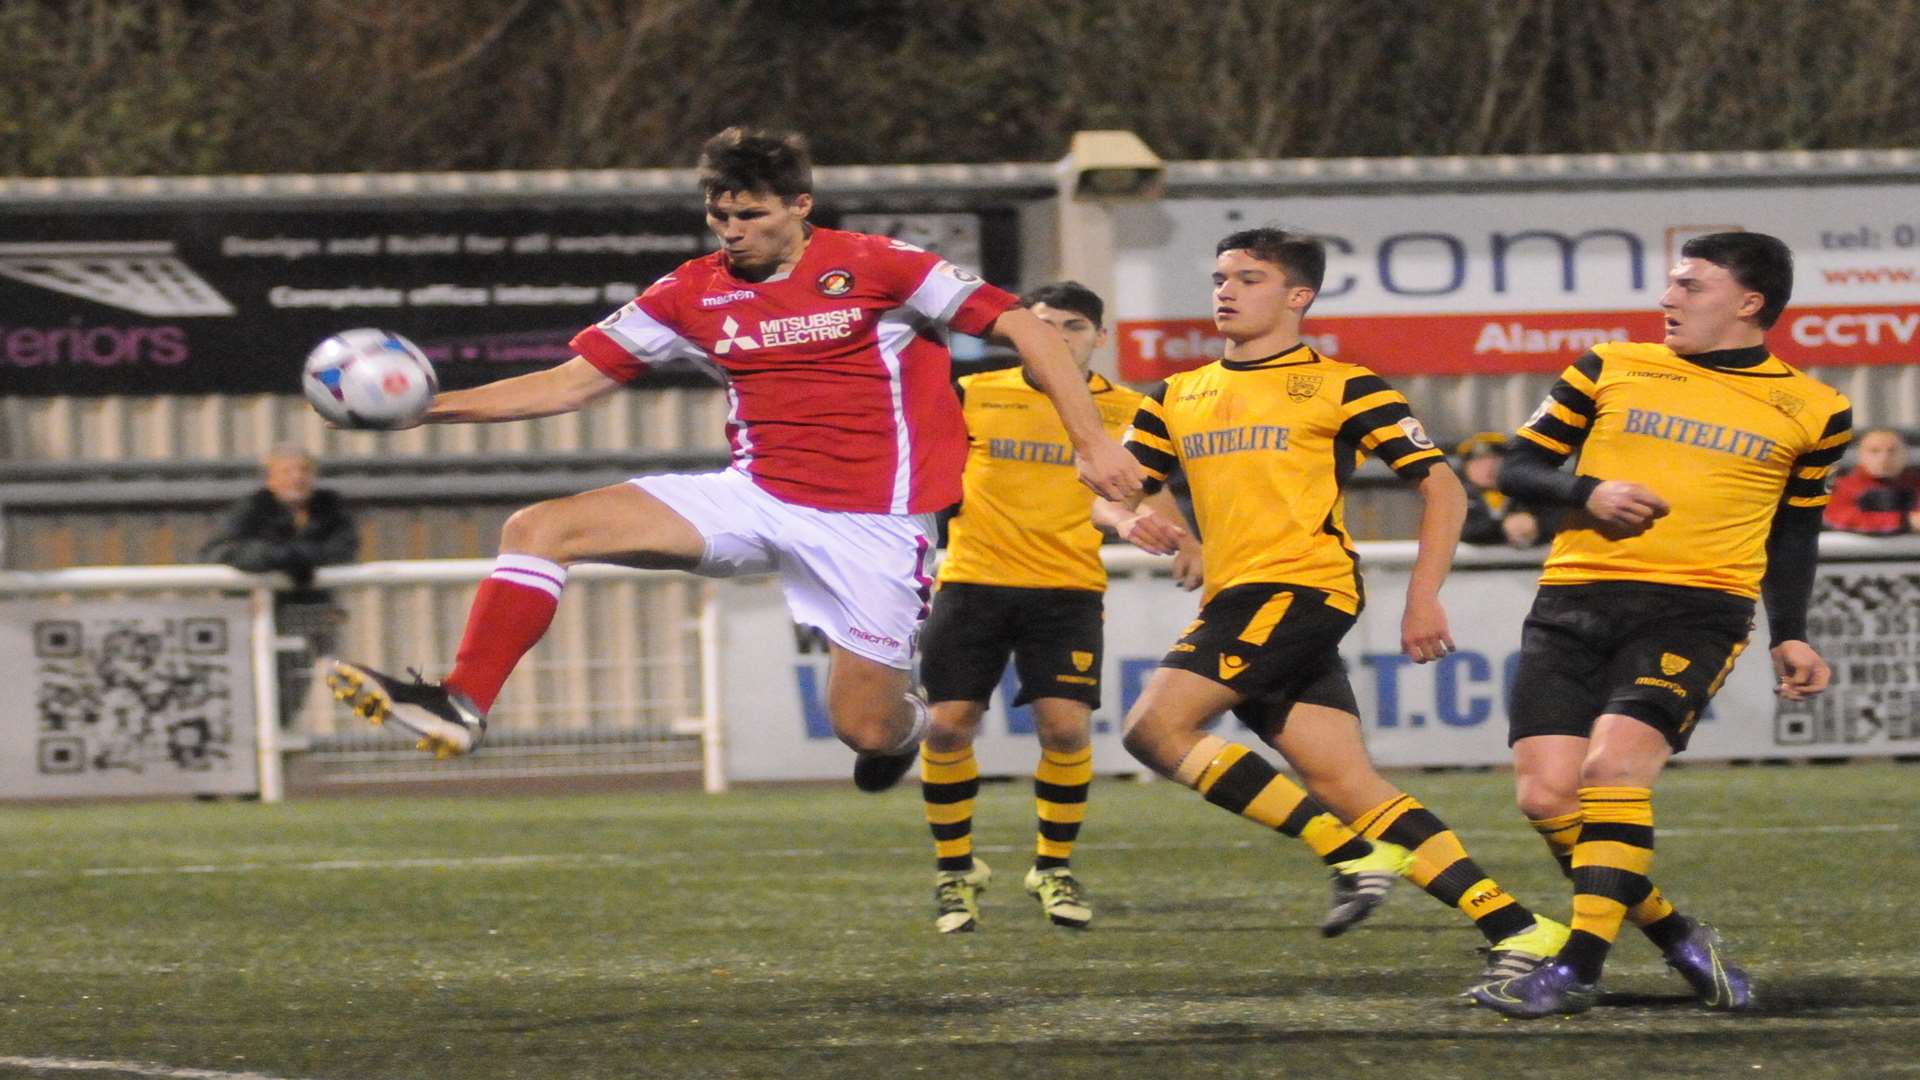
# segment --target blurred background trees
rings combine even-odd
[[[1920,0],[1424,0],[421,0],[0,0],[0,175],[33,176],[688,166],[706,134],[736,122],[806,130],[826,164],[1057,159],[1076,128],[1131,127],[1167,159],[1920,146]]]

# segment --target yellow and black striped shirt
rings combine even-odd
[[[1274,357],[1249,362],[1221,361],[1172,376],[1144,400],[1125,441],[1157,486],[1178,466],[1187,472],[1205,565],[1203,600],[1230,586],[1252,582],[1297,584],[1326,591],[1333,606],[1357,613],[1362,595],[1356,557],[1344,529],[1342,488],[1364,453],[1373,452],[1404,477],[1417,480],[1444,458],[1412,415],[1405,398],[1367,368],[1327,359],[1303,344]]]
[[[1777,507],[1820,507],[1828,501],[1827,480],[1850,437],[1851,406],[1844,396],[1771,355],[1743,367],[1690,361],[1657,344],[1615,342],[1597,346],[1568,368],[1518,435],[1562,460],[1578,451],[1579,475],[1641,483],[1669,502],[1672,512],[1635,537],[1610,539],[1584,511],[1576,509],[1555,539],[1541,579],[1542,585],[1640,581],[1719,590],[1751,599],[1759,595],[1768,537]]]
[[[1014,587],[1105,590],[1107,578],[1099,553],[1103,538],[1090,519],[1094,494],[1080,483],[1067,433],[1050,401],[1015,368],[970,375],[959,380],[969,443],[960,509],[949,525],[948,551],[936,580]],[[1093,374],[1088,386],[1107,431],[1117,438],[1135,414],[1142,395]]]

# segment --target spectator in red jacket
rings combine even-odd
[[[1900,433],[1883,427],[1866,430],[1857,440],[1856,466],[1837,481],[1824,515],[1825,524],[1832,529],[1872,535],[1892,535],[1920,532],[1920,468],[1907,467],[1908,449]]]

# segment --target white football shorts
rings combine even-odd
[[[738,469],[713,473],[657,475],[633,478],[630,482],[657,498],[695,527],[705,540],[705,552],[694,572],[711,578],[777,572],[794,621],[820,630],[829,640],[858,655],[898,669],[911,669],[918,628],[928,613],[932,587],[932,558],[937,535],[934,514],[901,515],[823,510],[786,503],[763,490]]]

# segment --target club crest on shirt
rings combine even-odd
[[[817,290],[825,296],[836,297],[845,295],[852,290],[855,280],[851,271],[841,268],[835,268],[827,271],[820,275],[816,282]]]
[[[1789,418],[1796,417],[1806,405],[1805,400],[1777,389],[1769,391],[1769,403],[1778,409]]]
[[[1289,374],[1286,385],[1287,393],[1294,402],[1304,402],[1317,395],[1323,381],[1323,376],[1315,375]]]
[[[1664,675],[1673,676],[1678,675],[1690,666],[1690,659],[1671,653],[1663,652],[1660,658],[1660,667]]]
[[[1076,670],[1083,673],[1090,669],[1093,659],[1093,654],[1089,651],[1074,650],[1070,652],[1070,658],[1073,665]]]
[[[1412,444],[1423,450],[1435,449],[1435,445],[1418,420],[1412,417],[1407,417],[1398,421],[1398,425]]]

